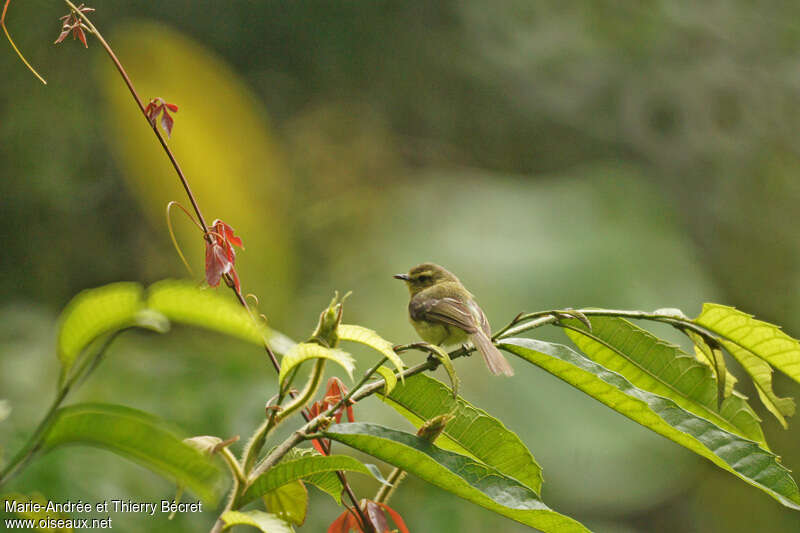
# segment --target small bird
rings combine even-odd
[[[408,308],[410,321],[422,339],[429,343],[442,346],[461,344],[469,338],[482,355],[488,368],[493,374],[510,376],[514,374],[513,368],[491,341],[491,331],[487,318],[470,293],[456,276],[441,266],[431,263],[424,263],[414,267],[406,274],[397,274],[392,277],[405,281],[411,296]]]

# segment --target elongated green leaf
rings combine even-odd
[[[529,450],[516,434],[509,430],[498,420],[460,397],[454,400],[450,390],[441,382],[421,373],[407,379],[405,385],[399,385],[387,398],[380,398],[394,408],[418,428],[427,420],[440,415],[449,413],[455,416],[435,443],[441,448],[471,457],[496,469],[501,473],[518,481],[540,495],[542,482],[542,471]]]
[[[548,508],[533,490],[493,468],[468,457],[444,450],[415,435],[373,424],[361,423],[336,424],[325,431],[325,436],[345,444],[396,466],[430,483],[499,514],[546,532],[584,532],[588,530],[578,522]]]
[[[226,295],[212,288],[201,288],[190,282],[175,280],[164,280],[149,286],[147,294],[147,306],[162,313],[172,321],[204,328],[260,345],[269,340],[271,336],[270,329],[253,319],[243,307]]]
[[[264,504],[267,510],[281,519],[292,524],[299,526],[304,523],[307,515],[309,498],[308,492],[303,482],[298,479],[275,489],[263,495]]]
[[[164,318],[144,309],[143,290],[138,283],[120,282],[83,291],[71,300],[61,315],[57,345],[59,358],[62,365],[62,380],[66,378],[81,352],[93,341],[102,335],[128,327],[139,326],[164,332],[168,326]]]
[[[140,464],[155,472],[191,489],[207,502],[217,502],[221,470],[212,460],[184,442],[160,419],[138,410],[116,405],[87,403],[69,406],[57,410],[53,423],[43,438],[42,451],[47,452],[63,444],[82,444],[106,449]]]
[[[763,444],[765,440],[756,416],[746,417],[747,410],[737,412],[736,418],[726,419],[717,407],[717,385],[710,368],[693,357],[683,352],[676,346],[659,339],[641,328],[623,319],[611,317],[592,317],[592,332],[585,331],[585,326],[576,320],[567,322],[582,332],[566,329],[566,334],[590,358],[604,367],[622,375],[636,387],[673,400],[681,407],[712,422],[719,427]],[[744,407],[745,402],[739,397],[740,407]]]
[[[445,369],[451,384],[453,398],[457,398],[459,389],[460,380],[456,374],[454,366],[447,352],[438,346],[434,345],[429,345],[432,350],[436,353],[436,357]]]
[[[384,388],[384,395],[390,394],[397,384],[397,378],[394,372],[385,366],[381,366],[375,371],[383,378],[385,383]]]
[[[293,528],[286,522],[275,515],[257,510],[245,511],[247,512],[235,511],[226,511],[220,518],[224,524],[224,530],[237,525],[246,525],[254,527],[265,533],[293,533]]]
[[[699,335],[688,330],[684,332],[694,341],[695,352],[697,359],[707,365],[715,372],[724,373],[724,390],[722,394],[723,400],[718,410],[723,418],[731,421],[735,426],[744,429],[744,435],[758,436],[757,441],[766,449],[770,449],[766,443],[761,424],[761,418],[757,415],[748,402],[748,398],[733,388],[738,379],[727,370],[721,349],[717,347],[712,347]]]
[[[352,373],[355,367],[354,361],[351,355],[341,350],[327,348],[314,343],[299,343],[294,346],[283,356],[279,378],[281,384],[284,380],[295,367],[308,360],[315,359],[327,359],[335,362],[345,369],[352,381]]]
[[[327,471],[305,476],[301,480],[312,485],[331,496],[337,504],[342,505],[341,499],[343,488],[341,481],[334,471]],[[312,448],[303,448],[295,447],[285,457],[282,461],[289,461],[305,457],[323,457],[320,453]]]
[[[299,479],[305,479],[315,474],[337,471],[351,471],[371,475],[369,469],[356,459],[348,456],[340,455],[323,456],[319,455],[311,455],[281,462],[257,478],[241,498],[240,504],[245,504],[283,485]]]
[[[785,417],[794,415],[795,405],[793,398],[780,398],[774,391],[772,385],[772,370],[770,364],[781,370],[796,381],[800,382],[800,343],[782,332],[778,326],[754,319],[751,315],[742,312],[731,307],[706,303],[701,313],[694,322],[723,337],[719,343],[738,361],[753,380],[762,403],[779,421],[784,428],[788,427]]]
[[[721,429],[713,423],[682,408],[671,400],[637,388],[622,376],[607,369],[566,346],[531,339],[517,338],[504,340],[500,347],[542,368],[631,419],[689,449],[767,493],[787,507],[800,510],[800,492],[788,469],[783,466],[775,455],[759,447],[757,443]]]
[[[795,412],[795,403],[792,397],[779,397],[774,391],[772,385],[772,378],[773,370],[768,363],[760,359],[751,352],[732,342],[722,339],[721,344],[742,366],[753,381],[762,404],[774,415],[785,429],[788,427],[785,417],[792,417]]]
[[[732,392],[737,379],[727,369],[721,347],[716,341],[712,347],[707,340],[700,335],[689,330],[684,331],[693,342],[696,358],[711,369],[717,382],[718,398],[727,398]]]
[[[778,326],[755,319],[750,315],[731,307],[715,304],[705,303],[701,314],[693,321],[705,328],[724,337],[742,348],[751,352],[796,381],[800,383],[800,342],[784,333]]]
[[[394,345],[390,342],[384,339],[373,330],[361,326],[355,325],[340,324],[337,330],[340,340],[355,342],[369,346],[383,355],[393,364],[398,371],[402,371],[404,367],[403,361],[394,350]]]

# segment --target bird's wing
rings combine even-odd
[[[470,334],[477,332],[479,326],[476,322],[476,317],[468,306],[455,298],[445,297],[443,298],[412,298],[409,304],[409,312],[412,319],[418,321],[425,321],[435,323],[442,323],[455,326]]]
[[[477,314],[479,318],[479,325],[480,329],[484,332],[487,337],[491,337],[491,329],[487,318],[485,314],[479,306],[471,301],[473,309],[477,311]]]

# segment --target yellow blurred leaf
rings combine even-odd
[[[243,239],[246,250],[238,255],[236,266],[243,283],[243,292],[259,293],[264,309],[268,314],[282,308],[287,301],[293,268],[290,240],[285,230],[288,192],[286,167],[270,133],[265,110],[231,67],[203,45],[167,26],[138,21],[122,27],[110,35],[110,41],[131,77],[144,103],[157,96],[179,106],[172,135],[168,142],[186,175],[208,224],[218,217],[230,224]],[[118,153],[125,179],[165,242],[169,239],[164,219],[164,208],[170,200],[178,200],[189,209],[190,204],[169,161],[112,65],[103,56],[97,70],[108,107],[109,146]],[[178,239],[197,276],[202,276],[204,261],[204,245],[200,234],[191,223],[178,220],[175,224]],[[180,264],[176,253],[174,263],[177,270]]]

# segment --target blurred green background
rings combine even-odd
[[[800,335],[800,244],[795,231],[800,213],[800,6],[795,2],[527,2],[293,2],[121,0],[96,4],[93,20],[117,51],[144,99],[159,96],[180,106],[170,144],[184,167],[207,218],[229,222],[246,242],[238,262],[245,292],[255,293],[272,326],[299,340],[308,334],[334,289],[354,291],[344,320],[370,327],[397,343],[417,339],[406,320],[407,292],[389,276],[427,259],[447,265],[474,291],[495,328],[523,310],[587,306],[640,308],[678,307],[695,316],[704,300],[734,305]],[[81,289],[119,280],[151,281],[187,275],[169,241],[163,213],[169,199],[189,205],[164,156],[96,41],[87,50],[72,40],[53,47],[65,7],[56,0],[13,1],[6,22],[22,51],[50,82],[38,83],[5,44],[0,55],[0,223],[4,237],[0,283],[0,399],[8,400],[12,415],[0,425],[0,448],[6,459],[23,442],[51,400],[58,371],[54,345],[58,311]],[[798,531],[799,515],[693,454],[626,419],[534,367],[515,361],[516,379],[489,378],[478,358],[458,362],[465,397],[499,417],[526,442],[545,471],[544,501],[600,532]],[[194,434],[247,435],[263,417],[263,404],[275,391],[275,376],[259,349],[196,330],[177,329],[168,335],[126,334],[74,400],[108,401],[151,411]],[[170,499],[175,488],[146,470],[97,449],[67,448],[37,461],[8,488],[21,492],[38,491],[55,500]],[[392,501],[414,531],[526,531],[523,527],[411,478]],[[214,514],[162,519],[116,514],[115,531],[194,531],[209,528]],[[789,468],[800,469],[800,423],[785,431],[757,404],[771,445]],[[323,531],[340,511],[328,497],[312,490],[312,509],[303,531]],[[202,245],[199,235],[183,217],[174,218],[181,244],[201,277]],[[357,407],[357,418],[411,427],[373,398]],[[376,483],[354,474],[352,481],[359,495],[373,495]],[[777,376],[778,394],[797,394],[797,385]],[[355,352],[363,366],[375,359],[367,352]],[[741,379],[739,388],[753,399],[756,393]],[[536,334],[559,340],[558,330]]]

